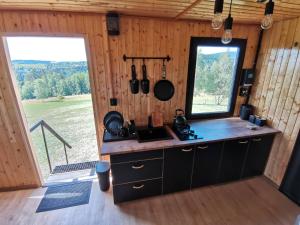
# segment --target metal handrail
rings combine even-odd
[[[69,143],[64,140],[52,127],[43,120],[40,120],[30,128],[30,132],[32,132],[40,126],[41,126],[42,133],[45,147],[46,151],[47,158],[50,171],[52,174],[52,168],[49,154],[48,147],[46,137],[44,129],[45,128],[52,134],[60,141],[61,141],[64,147],[64,151],[67,164],[69,164],[68,159],[67,151],[66,150],[66,146],[71,149],[72,147]]]

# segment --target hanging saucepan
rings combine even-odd
[[[141,81],[141,87],[142,91],[144,94],[148,94],[149,92],[149,80],[147,78],[147,72],[145,62],[143,61],[142,69],[143,79]]]
[[[131,93],[133,94],[137,94],[139,91],[139,80],[137,79],[136,68],[133,62],[132,63],[131,70],[132,76],[132,80],[131,78],[130,83]]]
[[[162,74],[162,79],[157,82],[154,87],[154,96],[161,101],[167,101],[171,99],[173,97],[175,90],[174,86],[171,81],[167,80],[166,79],[166,67],[163,59]]]

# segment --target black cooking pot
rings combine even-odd
[[[182,128],[187,126],[187,120],[185,116],[184,115],[184,111],[181,109],[176,109],[175,113],[174,122],[174,126],[179,127],[177,128]]]

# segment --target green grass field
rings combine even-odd
[[[228,111],[228,98],[225,98],[220,105],[218,105],[216,104],[214,96],[206,94],[202,94],[201,96],[194,96],[193,99],[192,113],[200,113],[219,112],[224,112]]]
[[[98,153],[94,120],[91,96],[89,95],[84,95],[80,96],[75,96],[67,97],[62,100],[53,99],[43,100],[36,100],[22,101],[26,116],[29,128],[38,121],[42,119],[44,120],[61,136],[72,146],[72,150],[67,148],[69,160],[69,163],[73,163],[89,161],[98,159]],[[41,129],[37,128],[31,135],[40,166],[45,179],[49,174],[49,170]],[[66,164],[62,143],[56,139],[53,135],[46,130],[47,139],[51,162],[53,168],[57,165]]]

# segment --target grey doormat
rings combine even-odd
[[[89,169],[95,168],[96,165],[98,161],[89,161],[91,162],[77,163],[65,165],[56,166],[53,171],[52,174],[62,173],[74,171]]]
[[[41,212],[59,209],[76,206],[86,204],[90,203],[89,202],[90,194],[92,186],[92,181],[82,181],[78,182],[74,182],[66,184],[59,185],[53,186],[49,186],[47,190],[36,211],[37,212]]]

